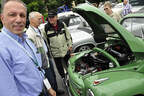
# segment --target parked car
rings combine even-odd
[[[72,96],[144,96],[144,86],[143,88],[144,82],[144,43],[142,39],[140,38],[135,37],[132,33],[127,30],[121,25],[110,17],[95,7],[92,6],[88,4],[82,4],[73,9],[75,10],[74,11],[81,15],[88,23],[92,29],[94,34],[94,38],[96,41],[100,39],[104,41],[103,47],[99,48],[94,48],[91,50],[89,50],[81,52],[75,54],[75,56],[71,57],[69,61],[68,72],[68,83],[70,92]]]
[[[88,24],[85,19],[78,14],[74,12],[71,11],[67,12],[59,13],[58,16],[59,20],[63,21],[64,22],[65,22],[68,27],[69,30],[73,29],[82,28],[86,28],[90,29],[89,25]],[[85,31],[91,34],[93,32],[87,31]]]
[[[93,37],[93,33],[92,30],[84,19],[78,14],[71,11],[70,12],[66,12],[60,13],[58,15],[59,20],[60,20],[66,23],[67,26],[69,31],[70,31],[71,37],[72,35],[73,47],[72,45],[73,52],[78,52],[87,50],[97,46]]]
[[[136,13],[134,14],[129,14],[123,18],[120,22],[120,24],[122,24],[126,29],[137,37],[144,39],[144,14],[140,13],[142,14]]]

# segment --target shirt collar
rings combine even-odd
[[[37,33],[39,33],[39,29],[33,26],[29,26]]]
[[[20,37],[17,35],[9,31],[7,28],[3,27],[2,30],[2,32],[4,32],[10,36],[14,39],[19,42],[21,42],[25,41],[27,37],[26,33],[23,33],[22,37]]]
[[[37,35],[40,35],[41,34],[39,29],[33,26],[29,26],[34,30],[35,33],[36,31]]]

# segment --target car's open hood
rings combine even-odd
[[[129,46],[132,52],[144,52],[144,43],[143,41],[138,39],[135,37],[122,26],[117,22],[103,12],[95,7],[90,5],[86,3],[82,4],[81,4],[74,8],[73,11],[74,11],[81,15],[88,23],[92,29],[96,37],[94,38],[98,40],[99,39],[105,39],[104,33],[105,34],[103,31],[99,31],[99,33],[96,28],[96,27],[100,27],[97,22],[102,23],[100,22],[105,22],[107,23],[115,29],[116,31],[121,37]]]
[[[102,74],[91,76],[85,79],[84,82],[86,84],[87,88],[92,90],[95,96],[132,96],[142,92],[142,90],[144,90],[143,84],[144,80],[144,75],[142,73],[126,71],[116,71],[114,72],[109,72]],[[101,82],[99,83],[99,85],[97,81]]]

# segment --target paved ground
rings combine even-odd
[[[61,76],[59,74],[55,65],[54,64],[54,69],[56,74],[57,84],[58,84],[58,88],[61,89],[65,90],[65,94],[61,95],[56,95],[59,96],[69,96],[63,81],[62,80]]]

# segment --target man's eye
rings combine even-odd
[[[20,17],[25,18],[27,16],[24,14],[20,14]]]
[[[9,16],[13,16],[12,17],[16,16],[16,14],[9,14]]]

